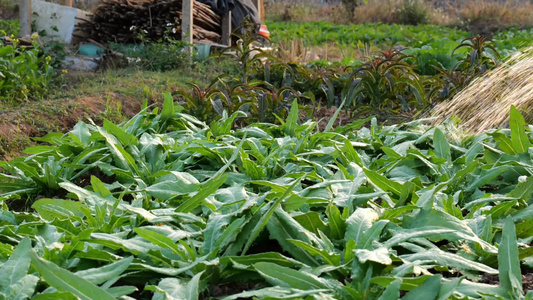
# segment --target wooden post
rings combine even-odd
[[[229,48],[231,45],[231,35],[232,31],[231,22],[231,11],[230,11],[224,15],[221,20],[222,24],[221,23],[222,31],[221,44],[227,45]]]
[[[61,5],[66,6],[72,7],[73,5],[73,0],[61,0]]]
[[[23,37],[31,35],[31,17],[32,15],[31,0],[19,0],[19,15],[20,27],[20,31],[19,33],[20,37]]]
[[[187,43],[192,45],[193,43],[193,0],[183,0],[182,5],[182,40]]]

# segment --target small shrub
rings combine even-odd
[[[6,35],[7,36],[14,35],[18,35],[19,31],[19,21],[15,20],[0,20],[0,36]]]
[[[33,49],[27,49],[23,47],[18,47],[18,40],[13,37],[11,39],[12,45],[4,45],[0,44],[0,100],[4,100],[11,101],[30,98],[37,98],[49,92],[51,83],[55,80],[54,68],[51,65],[52,57],[41,55],[41,49],[38,43],[34,41],[33,45]]]
[[[505,1],[478,0],[474,1],[469,1],[457,7],[450,7],[450,12],[458,17],[459,21],[458,26],[475,33],[482,34],[489,34],[501,30],[513,27],[524,28],[529,28],[533,27],[533,3],[531,2],[517,0]]]
[[[397,23],[411,25],[426,24],[430,22],[430,9],[428,5],[422,0],[402,0],[398,8],[395,12],[395,18]]]
[[[355,108],[360,105],[369,106],[376,112],[384,111],[385,112],[398,110],[400,108],[407,111],[412,104],[419,105],[424,104],[425,100],[424,90],[419,75],[414,71],[414,66],[411,62],[415,57],[407,55],[398,50],[392,49],[380,52],[368,62],[355,69],[346,83],[345,93],[349,105]]]
[[[164,71],[176,69],[182,67],[186,64],[187,58],[184,49],[187,44],[185,42],[179,41],[169,38],[165,38],[165,39],[153,42],[151,41],[145,41],[140,44],[133,46],[128,46],[121,44],[111,44],[110,48],[115,51],[126,54],[141,69],[155,71]]]

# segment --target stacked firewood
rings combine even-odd
[[[182,0],[103,0],[94,11],[92,20],[80,25],[90,38],[100,42],[132,43],[141,39],[158,40],[165,37],[169,37],[177,40],[181,39],[182,9]],[[199,2],[193,1],[193,38],[197,40],[208,40],[214,42],[219,42],[221,35],[221,18],[206,5]]]

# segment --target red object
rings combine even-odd
[[[260,35],[268,39],[270,38],[270,32],[268,30],[266,25],[261,25],[259,31],[259,35]]]

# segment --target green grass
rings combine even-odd
[[[271,34],[273,43],[287,39],[302,39],[306,45],[322,45],[330,42],[334,42],[343,45],[347,45],[356,46],[359,41],[377,46],[392,47],[396,45],[400,45],[408,47],[420,47],[441,39],[454,41],[461,40],[468,36],[468,32],[434,25],[423,25],[413,26],[409,25],[385,24],[354,24],[344,25],[331,23],[323,21],[321,22],[308,22],[304,23],[282,22],[266,22]]]
[[[408,47],[413,53],[425,53],[430,52],[435,56],[449,56],[460,41],[472,35],[466,31],[434,25],[416,25],[418,26],[391,24],[352,24],[346,25],[336,24],[324,21],[299,23],[287,22],[272,22],[267,22],[273,43],[286,42],[290,40],[300,40],[303,45],[312,49],[331,47],[330,52],[341,51],[345,56],[336,59],[341,60],[347,57],[358,59],[363,55],[368,55],[368,51],[388,49],[397,46]],[[499,52],[505,56],[521,48],[533,45],[533,30],[522,30],[512,29],[495,34],[494,38]],[[358,51],[354,54],[354,50],[367,50],[362,53]]]
[[[220,63],[216,59],[210,62],[196,63],[191,67],[165,72],[146,71],[133,67],[128,68],[103,70],[96,73],[86,73],[72,72],[66,75],[62,85],[51,87],[51,93],[44,97],[30,101],[6,103],[1,107],[3,119],[0,123],[0,130],[4,130],[0,142],[0,157],[17,158],[26,147],[36,144],[30,137],[38,137],[54,131],[60,131],[65,132],[80,119],[91,118],[100,124],[105,118],[118,123],[138,112],[131,107],[139,108],[146,99],[149,103],[163,103],[163,92],[179,89],[190,90],[189,82],[206,85],[222,72],[236,72],[233,64],[227,60]],[[84,99],[92,99],[90,108]]]

